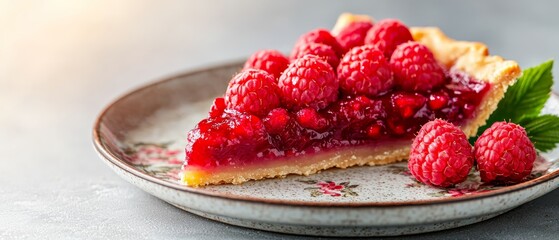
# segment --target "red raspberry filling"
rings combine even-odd
[[[459,125],[475,116],[475,110],[490,88],[488,83],[481,82],[462,72],[451,70],[445,74],[443,85],[427,91],[410,92],[395,88],[374,97],[343,95],[324,108],[306,107],[296,110],[289,110],[282,106],[271,110],[267,115],[260,118],[249,114],[228,110],[221,110],[223,104],[221,99],[216,100],[215,109],[210,117],[200,122],[188,135],[187,153],[188,165],[208,168],[225,165],[240,165],[257,161],[264,161],[282,156],[293,156],[328,150],[334,147],[341,147],[371,144],[392,139],[412,139],[422,125],[437,118]]]
[[[237,165],[247,163],[247,161],[256,160],[258,152],[270,147],[268,140],[269,136],[263,123],[258,117],[231,110],[225,110],[222,115],[215,117],[210,117],[201,121],[193,130],[189,131],[186,146],[187,157],[186,162],[188,165],[192,165],[204,167],[215,167],[225,165]]]

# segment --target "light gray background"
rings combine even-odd
[[[210,1],[136,1],[130,0],[108,1],[0,1],[0,239],[118,238],[135,239],[171,238],[204,239],[264,239],[305,238],[240,228],[210,221],[179,210],[145,193],[117,177],[95,154],[90,140],[92,124],[99,111],[114,98],[136,87],[159,78],[187,70],[245,57],[258,49],[273,48],[288,52],[298,35],[316,27],[332,27],[338,14],[346,11],[370,14],[379,19],[389,17],[399,18],[409,25],[438,25],[452,38],[485,42],[494,54],[517,60],[524,68],[557,57],[559,52],[559,4],[555,1]],[[559,189],[508,213],[485,222],[452,230],[415,236],[421,239],[451,238],[466,239],[556,239],[559,231]]]

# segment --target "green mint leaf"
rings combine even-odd
[[[538,116],[545,103],[549,98],[551,94],[551,88],[553,84],[552,70],[553,64],[553,60],[549,60],[537,66],[530,68],[524,70],[522,75],[515,84],[509,87],[504,97],[499,103],[497,108],[491,115],[484,126],[480,127],[476,136],[471,138],[469,142],[473,143],[479,135],[494,123],[500,121],[510,121],[519,124],[525,118],[532,118]]]
[[[543,115],[534,117],[524,118],[519,124],[524,127],[530,139],[534,144],[535,148],[543,152],[554,149],[559,142],[559,116],[551,115]]]
[[[515,84],[510,87],[505,94],[504,98],[499,102],[497,110],[491,115],[489,121],[491,122],[507,120],[511,119],[514,123],[520,121],[522,118],[527,117],[537,116],[550,96],[551,92],[551,87],[553,83],[552,75],[551,71],[553,66],[553,60],[549,60],[535,67],[524,70],[522,75]]]

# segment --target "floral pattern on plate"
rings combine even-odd
[[[341,197],[358,196],[358,193],[352,190],[360,185],[354,184],[350,186],[350,182],[345,182],[337,183],[333,181],[300,180],[298,182],[314,185],[313,187],[307,187],[303,189],[310,191],[311,197],[317,197],[323,195],[327,195],[333,197]]]
[[[126,161],[139,170],[149,175],[166,181],[175,182],[179,180],[179,175],[182,164],[182,161],[179,157],[181,150],[168,148],[172,142],[164,143],[150,143],[138,142],[124,148],[121,150],[124,152]]]

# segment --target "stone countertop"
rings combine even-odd
[[[45,3],[41,1],[0,1],[0,176],[0,239],[82,239],[86,238],[135,239],[304,239],[308,237],[271,233],[232,226],[208,220],[182,211],[142,191],[121,179],[98,158],[91,144],[91,130],[95,117],[105,105],[123,93],[148,82],[186,70],[244,58],[258,49],[272,48],[288,52],[299,34],[317,27],[331,27],[341,12],[366,13],[379,19],[390,17],[400,18],[407,24],[416,26],[437,25],[453,38],[487,43],[493,54],[516,60],[524,67],[532,66],[551,58],[557,58],[559,51],[559,17],[556,13],[559,3],[555,1],[401,1],[167,1],[68,1],[56,0]],[[556,239],[559,231],[559,189],[500,216],[484,222],[451,230],[412,236],[421,239]]]

